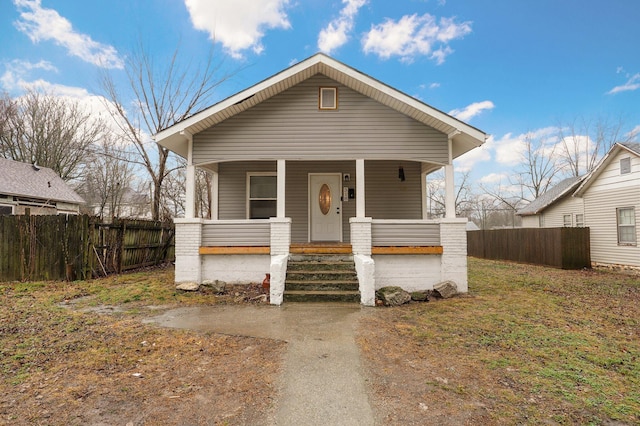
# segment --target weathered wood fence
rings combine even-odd
[[[467,252],[469,256],[497,260],[505,260],[550,266],[565,269],[578,269],[591,267],[590,250],[590,237],[589,228],[576,228],[565,227],[561,228],[524,228],[470,231],[467,232]]]
[[[41,280],[86,279],[95,276],[117,273],[130,269],[158,264],[174,260],[174,224],[150,221],[132,220],[116,220],[112,223],[101,223],[95,218],[87,216],[33,216],[0,216],[0,281],[23,280]]]

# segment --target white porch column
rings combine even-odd
[[[285,160],[277,160],[277,218],[281,219],[285,218],[285,192],[286,170],[286,164]]]
[[[457,131],[448,135],[448,163],[445,167],[445,218],[456,218],[455,207],[455,191],[454,170],[453,166],[452,141],[453,137],[458,133]]]
[[[217,164],[215,170],[216,171],[212,172],[211,193],[210,195],[212,203],[211,208],[211,220],[219,220],[219,176]]]
[[[356,218],[365,218],[365,174],[364,159],[357,159],[356,162]]]
[[[423,162],[421,165],[421,179],[422,201],[422,216],[423,220],[429,219],[429,202],[430,204],[429,198],[427,180],[427,164]]]
[[[186,174],[186,183],[185,216],[186,219],[191,219],[195,217],[195,167],[193,164],[193,139],[192,134],[184,130],[180,133],[187,139],[188,148]]]

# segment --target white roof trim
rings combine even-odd
[[[395,89],[321,53],[319,53],[282,71],[263,81],[199,112],[188,118],[172,126],[157,133],[154,138],[160,144],[186,158],[186,140],[184,132],[195,134],[276,95],[318,73],[322,73],[348,87],[374,99],[446,134],[455,134],[454,141],[462,143],[461,151],[455,157],[483,143],[487,136],[484,132]],[[400,105],[390,105],[394,101],[400,102]]]
[[[640,157],[639,153],[620,143],[615,143],[594,169],[589,173],[574,193],[574,196],[582,197],[588,188],[602,172],[604,169],[620,151],[625,150],[637,157]]]

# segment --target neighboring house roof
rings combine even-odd
[[[80,204],[85,203],[83,199],[61,179],[59,175],[50,168],[42,167],[2,158],[0,158],[0,193],[13,196],[63,202],[75,204]]]
[[[609,151],[598,164],[586,177],[576,191],[574,195],[581,197],[587,189],[597,178],[606,167],[621,151],[626,151],[636,156],[640,156],[640,143],[634,142],[627,143],[617,143],[612,146]]]
[[[534,215],[538,214],[565,196],[571,194],[580,183],[584,177],[570,177],[560,182],[524,207],[516,212],[517,215],[522,216]]]
[[[197,113],[186,119],[156,134],[154,139],[161,145],[186,158],[188,154],[188,135],[193,135],[246,110],[290,88],[319,73],[324,75],[352,89],[441,132],[451,136],[453,143],[453,157],[455,158],[482,144],[488,136],[484,132],[391,87],[340,62],[321,53],[318,53],[249,88]]]

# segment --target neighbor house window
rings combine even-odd
[[[624,245],[635,245],[636,243],[635,209],[633,207],[629,208],[618,208],[617,211],[618,243]]]
[[[338,91],[336,87],[320,87],[319,92],[319,110],[336,110],[338,107],[338,102],[337,93]]]
[[[620,160],[620,173],[623,174],[627,174],[631,172],[631,166],[630,157],[628,157]]]
[[[13,213],[13,207],[8,205],[0,205],[0,216],[5,215],[12,215]]]
[[[584,221],[584,214],[576,214],[575,219],[576,224],[575,222],[576,227],[583,227],[585,226]]]
[[[250,219],[266,219],[277,216],[277,177],[275,173],[249,173],[247,176],[247,192],[248,196],[247,203],[247,217]]]
[[[563,215],[563,223],[564,227],[571,227],[572,225],[572,215],[570,214],[567,214]]]

